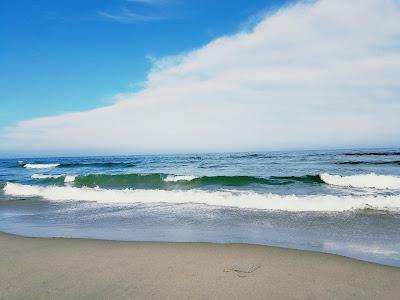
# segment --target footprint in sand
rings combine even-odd
[[[261,267],[261,265],[257,264],[258,265],[244,266],[235,266],[229,267],[224,269],[224,272],[234,272],[240,277],[245,277],[249,274],[252,273]]]

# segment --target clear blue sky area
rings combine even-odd
[[[0,0],[0,130],[21,120],[73,111],[80,111],[106,105],[113,94],[137,90],[137,84],[146,79],[146,75],[151,65],[147,55],[160,57],[186,51],[202,45],[218,36],[235,32],[261,12],[278,9],[291,1],[287,0],[255,0],[249,1],[235,0],[75,0],[54,1]]]

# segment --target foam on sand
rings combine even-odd
[[[26,164],[25,163],[24,167],[30,169],[40,169],[53,168],[58,166],[60,165],[56,163],[52,164],[28,164],[30,163]]]
[[[324,174],[320,174],[320,178],[326,183],[332,185],[348,187],[363,188],[388,189],[400,189],[400,177],[388,175],[378,175],[374,173],[366,174],[351,175],[349,176],[333,175],[326,173],[322,173]]]
[[[343,211],[367,208],[396,211],[400,211],[400,195],[392,196],[347,196],[317,195],[301,196],[291,195],[261,194],[253,192],[224,191],[182,190],[168,191],[170,190],[156,190],[130,189],[120,190],[82,187],[82,188],[73,187],[43,186],[26,185],[14,183],[7,183],[3,189],[6,194],[13,196],[43,197],[45,199],[55,201],[90,201],[102,203],[115,203],[119,204],[140,203],[194,203],[210,205],[254,209],[278,210],[289,211]]]

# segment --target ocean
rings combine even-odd
[[[117,240],[234,243],[250,243],[332,253],[384,264],[400,266],[400,149],[356,149],[350,150],[197,154],[34,158],[0,159],[0,231],[26,236],[91,238]]]

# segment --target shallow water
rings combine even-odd
[[[124,240],[228,242],[256,243],[340,254],[371,261],[400,266],[400,149],[395,149],[245,153],[135,156],[100,157],[13,159],[0,159],[0,231],[30,236],[53,236],[94,238]]]

